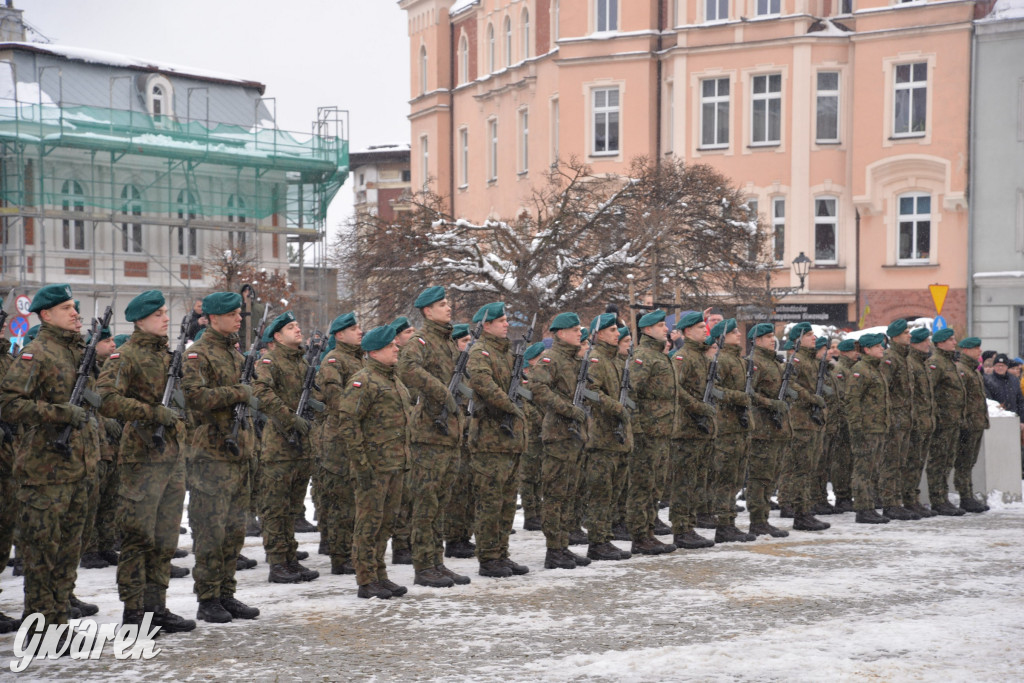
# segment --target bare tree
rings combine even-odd
[[[230,245],[227,240],[209,247],[207,257],[202,261],[204,270],[214,278],[214,289],[221,291],[231,291],[238,292],[243,285],[250,284],[256,291],[260,302],[268,303],[276,310],[283,310],[287,308],[295,294],[296,288],[288,279],[288,272],[270,271],[260,265],[259,259],[247,251],[245,245]]]

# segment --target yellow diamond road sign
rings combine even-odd
[[[934,302],[937,314],[941,314],[944,302],[949,289],[948,285],[933,284],[929,286],[929,289]]]

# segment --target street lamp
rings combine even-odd
[[[798,256],[794,259],[792,263],[794,271],[800,281],[800,291],[804,288],[806,278],[812,261],[801,251]]]

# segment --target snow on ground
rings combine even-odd
[[[852,514],[827,517],[834,527],[823,533],[794,533],[788,538],[591,565],[571,571],[543,569],[544,542],[541,532],[523,532],[520,512],[512,542],[512,556],[532,568],[528,576],[499,580],[478,577],[475,560],[449,560],[448,565],[473,577],[471,586],[437,590],[413,586],[411,566],[388,568],[392,579],[410,587],[408,596],[388,601],[356,599],[353,576],[330,576],[328,558],[316,554],[318,534],[300,534],[301,547],[312,554],[306,565],[321,571],[320,580],[293,586],[269,585],[259,539],[247,538],[245,553],[261,562],[256,569],[239,573],[239,597],[264,611],[258,620],[220,625],[201,623],[194,633],[160,637],[161,654],[149,662],[116,661],[108,648],[99,661],[35,661],[22,677],[29,681],[62,679],[267,680],[661,681],[670,680],[730,681],[877,680],[896,681],[1021,680],[1024,634],[1024,504],[1004,504],[994,492],[989,513],[873,526],[855,525]],[[121,611],[114,585],[114,569],[79,570],[78,596],[100,605],[100,622],[118,622]],[[182,615],[194,616],[195,605],[190,578],[172,581],[168,606]],[[23,585],[7,569],[0,578],[0,610],[16,612]],[[0,635],[0,680],[6,679],[14,635]],[[748,515],[742,512],[737,523],[745,529]],[[175,562],[191,567],[193,556]]]

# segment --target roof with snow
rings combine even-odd
[[[450,16],[454,16],[466,10],[472,6],[479,4],[480,0],[456,0],[449,9]]]
[[[978,21],[995,21],[1017,19],[1024,19],[1024,0],[997,0],[991,12],[985,17]]]

